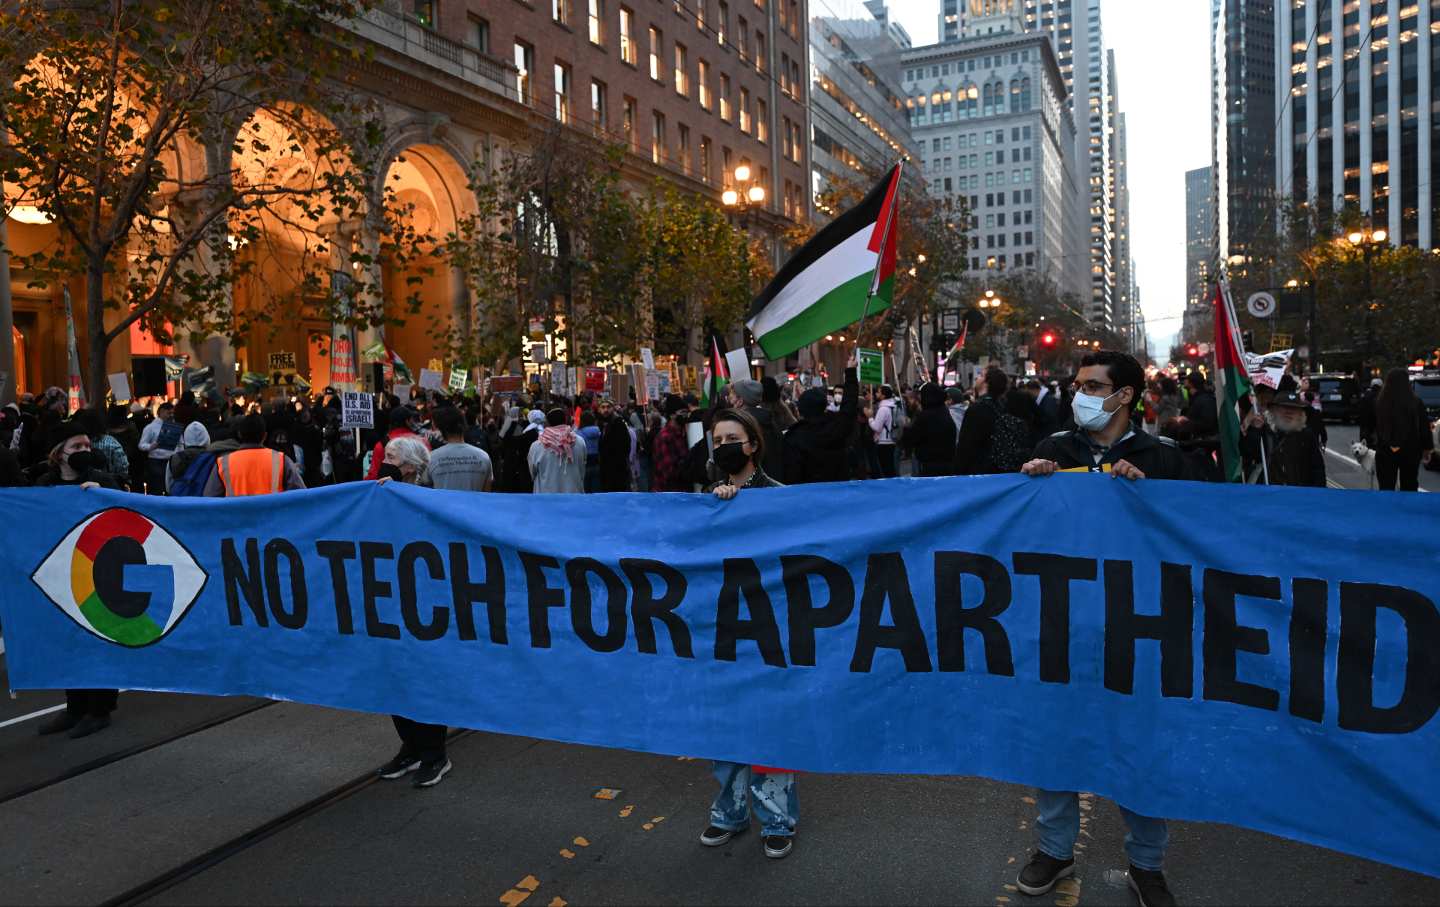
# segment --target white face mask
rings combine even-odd
[[[1072,410],[1077,425],[1080,429],[1088,431],[1097,431],[1104,428],[1108,423],[1115,413],[1104,410],[1104,403],[1120,392],[1116,392],[1104,397],[1089,396],[1083,393],[1076,393],[1072,401]]]

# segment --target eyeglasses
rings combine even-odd
[[[1077,392],[1082,392],[1088,395],[1095,395],[1108,388],[1115,387],[1111,383],[1089,380],[1084,382],[1076,382],[1071,385],[1071,390]]]

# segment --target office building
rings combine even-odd
[[[1273,0],[1212,0],[1211,15],[1212,164],[1215,229],[1212,259],[1218,261],[1246,254],[1258,235],[1274,229],[1276,156],[1275,140],[1277,92],[1274,10]]]
[[[1203,167],[1185,172],[1186,273],[1185,297],[1186,303],[1180,337],[1181,342],[1200,339],[1213,323],[1209,304],[1210,282],[1213,271],[1215,233],[1216,229],[1214,211],[1215,198],[1211,167]]]

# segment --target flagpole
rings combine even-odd
[[[1222,274],[1219,278],[1219,284],[1226,312],[1231,344],[1239,352],[1241,364],[1245,366],[1248,380],[1248,363],[1242,337],[1239,332],[1238,321],[1227,278]],[[1262,472],[1265,485],[1271,485],[1268,469],[1268,454],[1262,432],[1260,444]],[[1254,392],[1254,384],[1252,380],[1248,396],[1252,407],[1252,413],[1259,413],[1258,402]]]
[[[892,181],[896,195],[886,212],[884,225],[881,236],[881,242],[875,270],[862,313],[862,317],[857,325],[856,338],[857,363],[859,350],[863,341],[863,329],[873,298],[878,292],[881,276],[881,272],[890,236],[890,229],[896,208],[898,208],[898,196],[900,180],[903,173],[903,158],[897,163]]]

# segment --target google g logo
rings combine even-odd
[[[142,514],[123,508],[111,508],[90,516],[74,527],[37,568],[31,580],[66,614],[83,629],[106,641],[134,649],[162,640],[189,611],[209,577],[192,556],[170,533]]]

